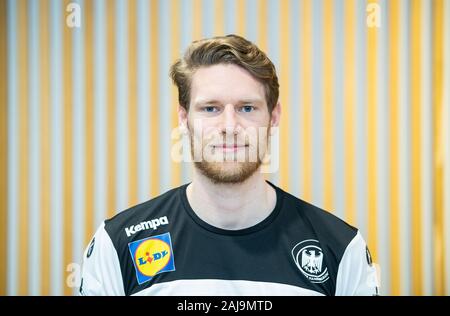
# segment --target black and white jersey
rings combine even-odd
[[[259,295],[378,295],[376,268],[372,264],[366,244],[358,230],[331,214],[297,198],[268,182],[276,191],[277,199],[275,208],[268,217],[254,226],[239,230],[226,230],[209,225],[197,216],[188,202],[186,192],[187,184],[171,190],[155,198],[120,213],[101,224],[84,254],[80,295],[182,295],[217,296],[240,295],[252,296]]]

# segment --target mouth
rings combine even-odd
[[[234,145],[220,144],[218,145],[213,145],[212,147],[215,149],[222,150],[220,151],[227,152],[235,152],[249,147],[249,145]]]

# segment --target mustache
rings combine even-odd
[[[200,128],[197,132],[191,128],[190,124],[187,124],[187,129],[191,139],[201,140],[203,147],[220,147],[225,146],[230,147],[235,146],[258,147],[258,144],[263,140],[267,141],[271,130],[271,126],[264,126],[257,128],[253,127],[237,131],[218,129],[204,129]]]
[[[237,137],[237,135],[234,135],[236,136],[232,138],[230,137],[226,137],[225,135],[222,137],[206,137],[203,141],[205,145],[210,146],[216,147],[229,146],[246,146],[250,145],[251,141],[248,137]]]

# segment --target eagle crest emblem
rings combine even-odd
[[[324,255],[322,250],[318,241],[313,239],[309,239],[301,242],[294,246],[292,250],[292,254],[294,261],[296,265],[303,274],[313,283],[323,283],[329,279],[329,275],[328,270],[324,261]]]
[[[309,272],[309,273],[316,274],[320,273],[322,269],[323,252],[319,252],[317,255],[315,249],[313,250],[307,250],[302,253],[302,268]]]

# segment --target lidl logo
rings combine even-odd
[[[156,275],[163,272],[175,271],[175,267],[172,247],[170,233],[163,234],[132,242],[128,244],[130,252],[136,271],[138,283],[141,284],[150,280]]]

